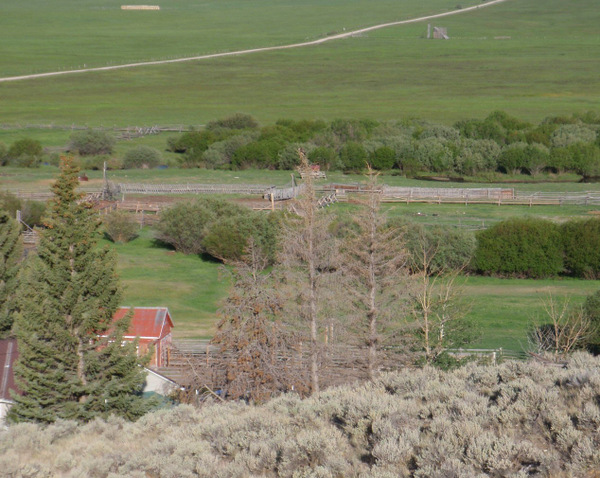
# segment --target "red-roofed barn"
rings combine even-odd
[[[123,339],[128,341],[132,341],[139,336],[139,346],[138,351],[140,355],[146,354],[151,347],[154,346],[154,352],[151,360],[148,366],[156,368],[168,366],[172,339],[171,331],[174,326],[169,312],[166,307],[137,307],[133,308],[125,307],[121,307],[114,313],[114,320],[122,319],[130,310],[134,310],[130,326]]]

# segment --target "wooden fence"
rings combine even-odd
[[[268,190],[275,187],[269,185],[225,184],[159,184],[137,183],[117,183],[111,185],[110,189],[118,194],[149,194],[160,195],[197,194],[231,194],[254,195],[263,195]]]
[[[466,203],[483,202],[490,203],[494,203],[505,200],[510,200],[515,196],[514,189],[506,188],[432,188],[410,187],[397,187],[383,186],[383,200],[387,202],[399,201],[408,203],[413,202],[420,202],[431,201],[441,203],[455,202]]]
[[[493,349],[477,349],[458,348],[454,349],[448,349],[447,353],[457,358],[471,357],[488,358],[493,365],[507,360],[513,360],[522,361],[528,359],[528,355],[525,351],[510,350],[501,348]]]
[[[271,199],[274,201],[279,201],[292,199],[298,196],[304,188],[304,184],[299,186],[281,187],[277,187],[273,186],[263,193],[263,199]]]
[[[383,202],[431,202],[440,204],[444,203],[475,204],[520,205],[578,205],[593,206],[600,205],[600,191],[568,192],[516,192],[512,189],[498,188],[405,188],[384,186],[383,193]],[[364,191],[347,191],[351,193]]]
[[[600,206],[600,191],[566,192],[518,192],[511,188],[435,188],[383,186],[383,202],[418,202],[467,204],[528,205],[569,205]],[[273,185],[255,184],[198,184],[194,183],[176,184],[128,183],[109,183],[107,190],[114,194],[167,195],[192,194],[223,194],[260,195],[269,200],[272,193],[275,202],[294,198],[302,191],[303,185],[278,187]],[[335,192],[336,200],[341,200],[347,195],[369,192],[364,184],[331,184],[321,185],[317,190],[327,196]],[[11,190],[13,194],[22,199],[43,201],[49,199],[52,195],[50,191],[28,190]],[[87,193],[90,199],[102,197],[103,189],[82,187],[82,191]]]

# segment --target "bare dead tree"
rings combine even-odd
[[[439,243],[431,243],[423,236],[418,239],[418,248],[412,259],[414,269],[412,290],[414,326],[417,330],[427,362],[432,362],[443,352],[449,348],[461,345],[473,337],[475,331],[471,328],[469,323],[464,320],[469,308],[462,298],[462,289],[459,284],[460,274],[466,265],[456,270],[447,270],[443,268],[431,268],[439,248]]]
[[[335,269],[334,263],[337,259],[337,246],[328,229],[331,219],[325,211],[319,210],[312,171],[303,151],[299,149],[301,163],[299,169],[304,180],[303,192],[296,202],[296,209],[298,216],[291,218],[284,226],[284,231],[281,243],[280,262],[283,267],[291,296],[287,304],[293,308],[287,314],[289,319],[299,318],[300,330],[308,328],[310,375],[311,393],[318,393],[320,389],[319,374],[324,337],[323,303],[325,292],[329,289],[324,284]]]
[[[221,317],[216,334],[211,343],[220,347],[220,355],[216,363],[223,371],[221,388],[230,399],[242,398],[255,402],[262,402],[281,392],[293,390],[301,394],[307,390],[307,377],[302,363],[294,358],[299,344],[298,338],[281,323],[282,300],[278,290],[273,284],[272,275],[264,271],[269,261],[251,239],[244,260],[237,263],[232,271],[232,289],[220,313]]]
[[[569,296],[561,301],[549,293],[541,300],[544,313],[543,319],[534,319],[534,325],[529,335],[530,348],[536,353],[550,353],[554,355],[555,360],[563,358],[575,349],[585,344],[594,333],[594,327],[589,317],[580,306],[571,307]]]
[[[406,306],[401,297],[407,293],[408,271],[406,267],[407,258],[402,231],[387,226],[387,219],[381,208],[382,189],[378,183],[378,174],[368,166],[367,193],[360,197],[359,202],[361,207],[354,217],[358,230],[344,245],[344,268],[347,273],[348,288],[351,292],[357,318],[354,329],[360,344],[367,349],[367,374],[369,379],[373,379],[377,373],[382,346],[390,344],[390,338],[396,335],[394,333],[403,322],[402,317],[406,311]]]

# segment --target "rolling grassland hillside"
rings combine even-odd
[[[467,117],[482,117],[498,109],[535,122],[547,116],[590,110],[598,104],[600,87],[597,62],[600,51],[600,40],[597,34],[598,12],[595,0],[562,1],[508,0],[502,3],[431,22],[448,29],[450,40],[426,40],[427,22],[391,27],[316,46],[181,63],[0,83],[0,94],[3,99],[3,122],[12,125],[36,124],[141,125],[166,124],[200,124],[241,111],[268,123],[282,117],[307,118],[365,117],[383,119],[412,116],[450,123]],[[38,10],[11,0],[2,21],[10,27],[4,30],[2,76],[105,65],[287,44],[384,22],[456,10],[456,3],[441,0],[393,2],[323,2],[318,5],[294,2],[182,2],[156,12],[121,12],[114,1],[98,6],[79,1],[76,11],[70,2],[40,2]],[[53,20],[51,33],[47,27],[37,30],[26,22],[23,7]]]

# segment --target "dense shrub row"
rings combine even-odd
[[[0,433],[0,466],[4,476],[180,477],[207,476],[230,477],[333,477],[352,476],[365,478],[410,477],[446,478],[461,477],[591,476],[600,466],[600,406],[600,359],[584,354],[575,354],[563,369],[536,363],[507,363],[493,367],[469,365],[447,374],[430,368],[383,375],[372,383],[330,389],[304,401],[293,395],[285,395],[260,406],[249,406],[241,403],[207,404],[199,409],[183,406],[148,414],[133,424],[114,418],[105,422],[98,419],[85,425],[62,421],[46,427],[29,424],[15,425]]]
[[[158,239],[173,246],[176,250],[188,254],[208,254],[220,260],[227,261],[239,260],[242,256],[250,238],[260,247],[271,261],[275,259],[277,238],[279,230],[279,216],[275,214],[266,215],[252,211],[245,207],[236,205],[226,201],[209,198],[202,198],[191,202],[181,202],[164,211],[156,227]]]
[[[477,246],[472,265],[475,272],[504,276],[537,278],[557,276],[562,273],[573,276],[590,279],[600,278],[600,219],[596,218],[572,220],[560,225],[547,220],[532,218],[516,218],[499,223],[477,235]]]
[[[409,266],[412,270],[421,270],[425,266],[432,273],[461,269],[477,273],[511,277],[543,278],[564,275],[592,279],[600,278],[600,218],[570,220],[560,225],[548,220],[526,217],[503,221],[477,234],[448,226],[428,227],[399,218],[390,219],[388,226],[404,237],[408,254]],[[221,260],[239,260],[250,238],[265,251],[272,262],[276,257],[276,239],[279,229],[281,216],[259,214],[237,205],[222,200],[200,199],[193,202],[181,202],[163,213],[157,227],[159,239],[184,253],[208,254]],[[349,234],[354,225],[349,218],[339,217],[331,226],[333,235],[341,239]]]
[[[181,165],[188,167],[228,168],[237,169],[252,167],[276,169],[292,169],[298,162],[297,148],[301,147],[306,151],[310,160],[326,169],[359,170],[368,162],[376,169],[398,169],[409,175],[425,172],[470,175],[499,171],[512,174],[524,172],[535,176],[543,171],[563,172],[570,171],[585,176],[600,176],[600,142],[598,135],[600,116],[593,113],[568,117],[549,117],[537,125],[521,121],[502,112],[494,112],[483,120],[463,120],[451,127],[418,120],[380,122],[369,120],[350,120],[338,119],[331,122],[280,120],[274,125],[260,127],[252,117],[241,115],[211,123],[203,131],[190,131],[168,141],[168,150],[181,154]]]
[[[450,127],[417,119],[381,122],[372,120],[338,119],[328,122],[320,120],[279,120],[274,124],[262,126],[251,116],[240,114],[208,123],[203,130],[192,130],[167,140],[167,150],[178,154],[178,165],[182,167],[201,167],[217,169],[242,169],[246,168],[293,169],[298,163],[298,148],[304,149],[310,161],[326,169],[356,171],[363,169],[367,161],[378,170],[395,169],[408,176],[429,173],[472,176],[495,172],[515,174],[524,173],[534,176],[546,171],[558,173],[571,172],[587,177],[600,177],[600,115],[595,113],[547,118],[537,125],[525,122],[498,111],[481,120],[463,120]],[[100,169],[106,160],[111,169],[143,167],[153,167],[164,161],[159,151],[146,147],[137,147],[123,157],[114,157],[115,137],[108,132],[90,129],[73,133],[68,148],[70,152],[78,154],[84,169]],[[17,141],[9,148],[0,144],[0,165],[38,166],[42,158],[42,145],[37,141],[26,138]],[[43,161],[56,162],[59,158],[49,157]]]

